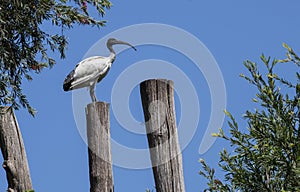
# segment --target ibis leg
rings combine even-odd
[[[91,86],[90,87],[90,95],[93,102],[97,102],[97,99],[94,91],[95,85],[95,84]]]

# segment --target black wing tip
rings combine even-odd
[[[71,85],[71,81],[66,81],[68,80],[67,78],[64,82],[63,86],[63,90],[66,91],[71,91],[72,90]]]
[[[73,90],[69,87],[71,87],[71,83],[65,83],[67,84],[63,84],[63,90],[67,92],[68,91]]]
[[[64,81],[63,88],[64,91],[68,91],[72,90],[71,85],[71,84],[73,81],[75,70],[72,70],[67,76]]]

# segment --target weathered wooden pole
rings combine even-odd
[[[173,82],[169,80],[160,79],[143,81],[140,85],[140,90],[146,126],[147,135],[151,159],[156,188],[157,192],[185,192],[182,162],[182,158],[177,135],[174,101],[174,95]]]
[[[3,166],[5,170],[8,183],[8,192],[24,192],[27,190],[32,190],[32,184],[30,175],[29,168],[22,136],[19,128],[17,120],[12,109],[7,107],[1,107],[0,110],[0,145],[4,161]]]
[[[94,102],[87,105],[86,110],[87,129],[88,149],[89,166],[90,188],[90,192],[113,192],[114,190],[112,167],[111,147],[110,142],[110,132],[109,109],[109,104],[102,102]]]

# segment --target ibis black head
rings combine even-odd
[[[112,45],[118,44],[122,44],[127,45],[131,47],[136,51],[136,48],[134,46],[127,42],[115,39],[116,38],[109,38],[107,41],[107,46],[109,49],[113,46]]]

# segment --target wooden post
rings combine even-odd
[[[88,149],[89,165],[90,187],[90,192],[113,192],[114,190],[112,168],[111,148],[110,141],[110,132],[109,109],[109,104],[102,102],[95,102],[87,105],[86,111],[87,127]]]
[[[173,81],[159,79],[157,80],[149,80],[145,81],[140,84],[140,90],[146,126],[147,135],[153,171],[157,192],[185,192],[182,164],[182,158],[177,135],[174,101]]]
[[[0,145],[4,161],[3,166],[5,170],[8,183],[8,192],[24,192],[28,190],[32,190],[32,184],[30,176],[29,168],[22,136],[19,128],[17,120],[12,109],[7,107],[0,107],[0,114],[1,118],[0,123]]]

